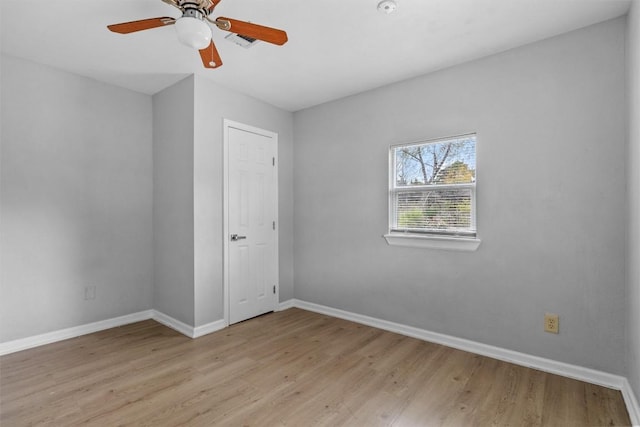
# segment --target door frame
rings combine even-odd
[[[226,326],[230,326],[230,307],[229,254],[230,235],[229,226],[229,129],[232,128],[271,138],[275,141],[276,149],[276,155],[274,167],[275,179],[275,185],[274,192],[276,200],[275,206],[274,219],[276,226],[274,239],[276,262],[275,268],[277,280],[275,285],[276,289],[273,310],[276,311],[279,304],[279,223],[278,205],[279,203],[278,186],[278,134],[274,132],[265,130],[260,128],[223,118],[223,303],[224,321]]]

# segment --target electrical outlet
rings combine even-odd
[[[544,330],[547,332],[558,334],[559,332],[559,316],[556,314],[549,313],[545,313],[544,320]]]

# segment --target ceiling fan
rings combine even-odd
[[[113,32],[124,34],[171,25],[175,25],[179,41],[188,46],[199,50],[204,67],[209,68],[218,68],[223,64],[212,38],[211,29],[207,22],[211,23],[222,30],[237,34],[246,38],[263,41],[278,45],[282,45],[288,41],[286,31],[224,17],[212,19],[208,17],[221,0],[161,0],[177,8],[182,12],[182,16],[177,19],[170,17],[160,17],[108,25],[107,28]]]

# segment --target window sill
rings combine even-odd
[[[398,246],[422,248],[438,249],[458,251],[476,251],[482,240],[475,238],[441,237],[442,236],[427,236],[412,234],[389,233],[383,236],[389,245],[394,246]]]

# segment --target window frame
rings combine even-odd
[[[438,138],[389,145],[388,158],[388,232],[383,236],[389,245],[398,246],[429,248],[452,250],[475,251],[478,247],[481,241],[478,237],[477,224],[476,182],[459,184],[439,184],[435,185],[423,184],[404,187],[398,187],[396,181],[396,149],[400,147],[408,147],[426,145],[473,136],[476,143],[475,152],[477,171],[477,148],[478,136],[476,131],[462,134]],[[395,196],[400,193],[407,192],[415,192],[423,190],[445,190],[453,188],[470,190],[471,211],[470,215],[471,227],[476,232],[451,232],[435,230],[399,229],[395,227],[397,223],[395,203]]]

